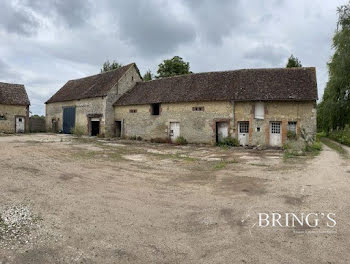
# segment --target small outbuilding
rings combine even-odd
[[[29,131],[29,110],[30,102],[26,91],[24,85],[18,84],[13,84],[0,82],[0,133],[23,133]]]
[[[116,128],[115,127],[113,104],[121,95],[133,87],[137,81],[143,80],[135,63],[131,63],[118,69],[103,73],[79,79],[69,81],[46,102],[46,125],[47,131],[69,133],[75,132],[91,136],[105,136],[110,137],[115,135]]]

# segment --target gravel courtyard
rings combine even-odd
[[[112,140],[84,138],[77,139],[68,135],[32,134],[28,135],[0,136],[0,263],[210,263],[349,263],[350,257],[350,160],[343,158],[326,146],[319,156],[284,159],[281,150],[226,149],[208,146],[175,146],[134,141]],[[336,213],[336,228],[327,227],[322,223],[316,228],[267,227],[263,228],[257,225],[259,212],[324,213]]]

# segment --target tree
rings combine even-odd
[[[113,61],[111,64],[108,59],[105,63],[104,61],[103,67],[102,65],[101,73],[111,71],[119,68],[122,67],[122,64],[117,63],[119,62]]]
[[[143,79],[145,81],[149,81],[153,79],[153,78],[152,74],[150,70],[149,70],[144,74]]]
[[[288,59],[288,61],[286,67],[287,68],[289,68],[302,67],[302,65],[300,61],[296,56],[295,58],[292,54]]]
[[[184,62],[182,58],[178,56],[174,56],[172,59],[164,60],[163,63],[159,64],[157,74],[158,72],[158,76],[156,76],[156,78],[160,78],[173,76],[187,74],[193,73],[190,70],[189,62]]]
[[[339,128],[341,129],[350,124],[350,43],[350,1],[349,3],[338,8],[338,20],[337,29],[333,38],[333,45],[334,53],[328,65],[329,78],[323,96],[322,101],[318,106],[318,111],[317,115],[318,123],[318,129],[324,131],[328,131]]]

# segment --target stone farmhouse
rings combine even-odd
[[[315,68],[300,68],[254,69],[203,73],[184,75],[143,82],[135,64],[131,64],[117,70],[69,82],[47,102],[46,108],[48,128],[53,128],[67,132],[65,122],[69,122],[69,129],[78,124],[84,126],[86,135],[94,135],[98,132],[103,133],[107,136],[128,137],[141,137],[147,140],[154,138],[169,138],[173,140],[180,136],[184,137],[188,142],[214,144],[228,137],[236,137],[242,145],[282,146],[286,141],[289,134],[299,139],[302,131],[312,137],[316,131],[316,115],[317,85]],[[94,130],[94,122],[98,122],[99,130]]]
[[[26,91],[24,85],[16,84],[4,83],[0,82],[0,133],[23,133],[29,131],[29,110],[30,102]]]

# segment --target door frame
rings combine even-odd
[[[171,123],[178,123],[179,125],[179,138],[181,135],[181,129],[180,122],[179,121],[175,121],[171,120],[170,122],[169,120],[168,131],[168,136],[171,141],[170,129],[171,131]]]
[[[62,106],[62,131],[64,134],[64,109],[68,108],[72,108],[76,109],[73,111],[75,111],[74,120],[74,127],[72,128],[75,128],[76,122],[76,111],[77,107],[75,105],[73,106]],[[70,130],[68,134],[71,134]]]
[[[91,136],[92,131],[92,127],[91,122],[92,118],[98,118],[99,120],[99,132],[101,135],[101,128],[102,116],[104,115],[100,114],[88,114],[87,117],[87,121],[88,135]]]
[[[118,138],[122,138],[124,133],[123,132],[123,127],[124,123],[123,120],[115,120],[115,130],[114,132],[116,137]],[[116,125],[117,122],[120,122],[120,135],[121,136],[117,137],[116,130],[117,126]]]
[[[240,143],[240,141],[239,141],[240,137],[239,135],[242,134],[246,134],[247,138],[248,137],[247,143],[246,145],[242,145],[244,146],[249,145],[249,141],[250,135],[249,131],[250,131],[251,122],[250,121],[246,121],[244,120],[242,121],[237,121],[237,138],[239,142]],[[248,132],[244,133],[240,133],[240,129],[241,123],[248,123]]]
[[[17,133],[17,118],[22,118],[24,121],[24,129],[23,133],[27,132],[26,131],[26,124],[27,126],[26,121],[26,117],[21,115],[15,115],[15,123],[14,121],[15,125],[14,123],[15,129],[15,133]]]
[[[228,127],[228,137],[232,136],[231,135],[230,124],[231,126],[231,119],[227,118],[216,118],[218,119],[214,119],[212,124],[213,136],[213,142],[214,144],[218,143],[218,138],[217,127],[217,123],[223,122],[227,123]]]
[[[269,124],[268,128],[269,130],[269,146],[274,147],[282,147],[283,143],[282,130],[283,128],[282,121],[278,121],[278,120],[276,121],[270,121]],[[276,133],[272,133],[272,123],[279,123],[280,127],[280,134],[279,132],[280,138],[280,145],[272,145],[271,142],[271,135],[274,134],[278,134]]]

